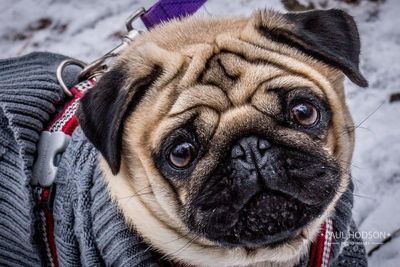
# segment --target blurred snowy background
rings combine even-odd
[[[400,189],[400,0],[298,0],[209,0],[205,7],[199,12],[211,16],[234,15],[249,15],[255,8],[273,8],[281,11],[292,10],[301,10],[307,8],[341,8],[353,15],[358,23],[362,42],[361,69],[369,81],[370,87],[363,90],[346,80],[348,101],[356,126],[356,146],[353,163],[353,174],[356,187],[354,217],[362,232],[370,234],[377,233],[391,234],[392,238],[373,251],[369,258],[370,266],[400,266]],[[131,0],[107,1],[103,0],[0,0],[0,57],[5,58],[23,55],[33,51],[49,51],[68,55],[88,62],[97,58],[119,43],[121,36],[124,32],[124,20],[130,13],[141,6],[148,7],[155,1]],[[377,245],[370,243],[367,247],[369,251]],[[369,239],[365,241],[380,243],[379,238],[375,240]]]

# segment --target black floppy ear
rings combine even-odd
[[[344,11],[335,9],[329,10],[317,10],[299,13],[290,13],[283,15],[289,23],[289,27],[279,27],[271,29],[265,28],[261,30],[277,41],[284,42],[296,47],[302,51],[343,71],[344,74],[353,82],[362,87],[368,87],[368,82],[359,71],[360,40],[356,24],[353,18]]]
[[[159,76],[159,68],[154,68],[150,74],[144,77],[134,80],[128,85],[128,73],[121,67],[116,66],[103,75],[94,87],[90,89],[81,99],[77,114],[80,125],[86,136],[101,153],[109,165],[114,175],[118,173],[120,168],[121,154],[122,132],[123,124],[128,115],[132,112],[144,95],[150,85]]]

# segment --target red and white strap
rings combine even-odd
[[[41,186],[40,181],[41,177],[36,177],[38,180],[38,185],[35,189],[36,200],[37,202],[38,227],[41,238],[42,247],[44,248],[47,265],[57,267],[59,266],[54,234],[54,222],[52,206],[53,194],[52,186]],[[71,136],[78,125],[78,121],[76,117],[76,111],[78,106],[79,100],[83,95],[85,91],[93,87],[96,82],[95,78],[82,82],[69,89],[73,96],[66,104],[49,125],[46,129],[46,132],[55,133],[61,132],[66,135]]]
[[[61,131],[70,136],[71,136],[73,132],[76,128],[78,126],[78,122],[75,115],[78,106],[79,100],[87,89],[92,88],[95,84],[96,81],[94,77],[93,79],[87,80],[80,83],[71,88],[70,91],[73,95],[69,102],[65,106],[49,125],[46,131],[53,132]]]

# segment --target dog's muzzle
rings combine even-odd
[[[322,159],[297,150],[276,144],[260,136],[251,135],[241,138],[231,146],[230,155],[215,169],[198,195],[191,203],[190,214],[187,219],[187,223],[192,230],[204,236],[225,246],[244,246],[249,248],[270,245],[276,245],[286,241],[298,235],[303,227],[322,213],[327,204],[332,200],[339,179],[338,170]]]

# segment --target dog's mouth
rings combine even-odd
[[[255,194],[247,201],[243,207],[235,207],[231,205],[220,205],[219,207],[203,206],[198,207],[192,216],[190,226],[191,230],[220,245],[226,247],[244,247],[248,249],[254,249],[267,246],[271,247],[278,246],[300,236],[303,228],[323,212],[323,205],[308,205],[293,197],[277,191],[267,190]]]

